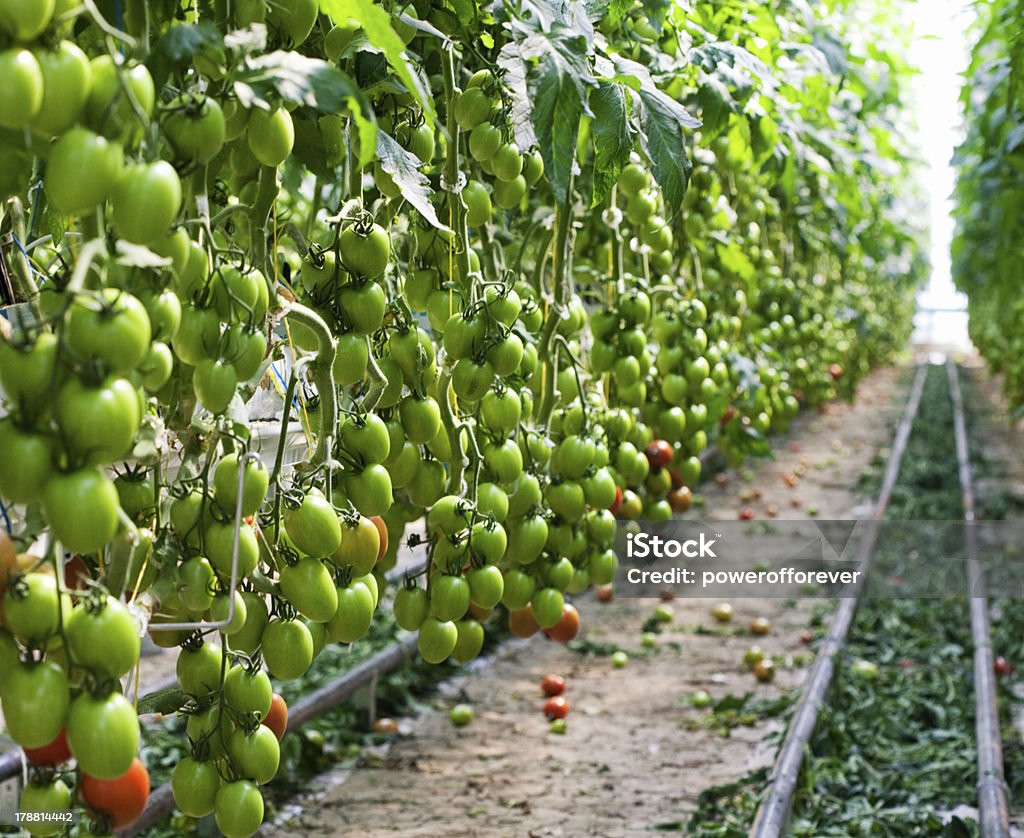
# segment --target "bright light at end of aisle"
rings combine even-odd
[[[951,159],[963,133],[959,97],[967,61],[967,34],[974,17],[970,4],[960,0],[921,0],[913,11],[913,37],[909,53],[910,63],[920,70],[913,85],[915,111],[913,115],[921,155],[926,163],[925,172],[930,218],[930,257],[932,272],[928,283],[919,294],[913,342],[966,348],[969,344],[964,296],[956,290],[952,282],[950,248],[954,230],[952,193],[955,179]]]

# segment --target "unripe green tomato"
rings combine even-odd
[[[44,102],[44,83],[42,70],[35,56],[30,51],[14,47],[0,52],[0,79],[4,80],[0,88],[0,127],[20,130],[28,127],[39,114]]]
[[[92,81],[92,67],[86,54],[72,42],[64,40],[52,49],[35,48],[34,54],[41,70],[43,85],[43,96],[40,110],[33,119],[32,126],[34,130],[46,136],[54,136],[64,132],[74,125],[84,111]]]
[[[292,150],[295,138],[293,121],[290,113],[281,106],[270,112],[255,108],[250,115],[247,132],[248,144],[253,154],[259,162],[266,166],[275,167],[283,163]]]
[[[462,199],[466,209],[466,223],[472,227],[478,226],[489,222],[492,214],[491,197],[483,183],[477,180],[470,180],[462,191]]]
[[[544,173],[544,161],[540,152],[535,150],[524,157],[523,175],[528,186],[532,186],[540,180]]]
[[[209,97],[199,98],[181,95],[166,108],[169,112],[163,123],[163,129],[179,158],[201,162],[212,160],[223,148],[227,134],[225,115],[217,101]]]
[[[86,122],[89,127],[109,138],[118,138],[127,144],[134,144],[141,138],[143,130],[149,125],[156,99],[156,91],[152,77],[144,64],[137,64],[130,66],[118,65],[110,55],[101,55],[92,59],[92,83],[85,111]],[[131,100],[125,90],[131,91]]]
[[[489,161],[495,176],[501,181],[512,181],[522,173],[523,165],[523,158],[516,143],[507,143],[499,148]]]
[[[48,200],[59,210],[67,214],[80,214],[89,212],[105,200],[121,175],[123,164],[123,149],[118,143],[109,141],[83,128],[74,128],[64,134],[51,148],[45,176],[45,184]]]
[[[472,129],[469,139],[469,148],[471,156],[479,162],[491,160],[501,147],[502,137],[500,129],[488,122],[484,122]]]
[[[510,209],[519,205],[527,190],[527,183],[523,175],[519,174],[509,181],[497,180],[494,185],[494,201],[497,206],[503,209]]]

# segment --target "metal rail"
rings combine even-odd
[[[1007,788],[1003,771],[1003,760],[984,571],[978,555],[975,506],[969,445],[964,414],[964,408],[957,366],[950,360],[946,366],[954,410],[954,428],[959,480],[962,489],[965,530],[971,632],[974,650],[973,657],[976,710],[976,734],[978,754],[978,800],[982,838],[1010,838]]]
[[[757,811],[750,835],[754,838],[776,838],[786,833],[791,806],[807,744],[814,732],[820,708],[824,705],[835,669],[835,658],[844,645],[862,596],[879,529],[879,523],[885,514],[893,491],[920,402],[928,366],[920,365],[917,371],[905,409],[897,430],[881,488],[870,519],[871,525],[861,543],[858,556],[862,581],[852,596],[841,601],[830,623],[828,632],[815,660],[805,688],[777,757],[769,782],[768,792]]]

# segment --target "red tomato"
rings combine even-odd
[[[110,818],[114,828],[122,828],[134,822],[144,810],[150,792],[150,780],[148,771],[137,756],[126,773],[111,780],[102,780],[82,773],[80,788],[80,795],[89,808]]]
[[[270,710],[262,721],[262,724],[266,726],[274,732],[280,742],[286,732],[288,717],[288,708],[286,702],[280,694],[274,693],[272,698]]]
[[[70,760],[71,754],[66,735],[66,730],[62,729],[55,739],[50,743],[39,748],[24,748],[25,757],[28,761],[37,766],[44,767],[52,767],[60,765]]]
[[[754,511],[748,507],[742,509],[738,514],[738,518],[741,520],[752,520],[755,516]]]
[[[543,710],[546,717],[551,720],[558,719],[564,719],[568,714],[570,709],[568,700],[562,695],[550,697],[545,703]]]
[[[580,626],[580,616],[576,608],[572,605],[568,603],[564,605],[562,615],[558,622],[551,628],[545,631],[548,637],[560,643],[567,643],[577,636]]]
[[[616,486],[615,491],[615,498],[611,505],[607,509],[616,515],[622,506],[623,498],[623,493],[621,487]]]
[[[389,537],[386,524],[380,515],[370,516],[369,519],[378,530],[380,540],[377,558],[379,561],[384,556],[387,551],[389,542]]]
[[[658,469],[666,467],[671,461],[674,453],[672,445],[664,440],[658,439],[653,441],[645,448],[644,453],[652,469]]]
[[[692,505],[693,499],[693,495],[691,489],[685,486],[680,486],[668,494],[668,500],[671,507],[675,512],[682,513],[688,511]]]
[[[533,614],[532,608],[529,604],[521,609],[510,611],[508,615],[509,630],[515,636],[521,638],[529,637],[536,633],[540,628]]]
[[[1000,678],[1009,675],[1013,669],[1012,665],[1003,657],[1001,656],[994,659],[994,673]]]
[[[559,695],[563,693],[566,686],[565,679],[559,675],[552,674],[545,676],[542,682],[542,690],[546,696],[551,697]]]
[[[76,554],[67,560],[64,566],[64,579],[65,587],[71,591],[83,591],[87,589],[88,583],[92,580],[93,575],[89,567],[82,557]]]

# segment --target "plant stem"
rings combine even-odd
[[[313,331],[318,341],[317,361],[312,373],[312,380],[320,399],[322,414],[320,432],[312,461],[315,465],[326,463],[331,453],[328,449],[328,440],[336,430],[338,422],[338,399],[333,373],[333,365],[336,355],[336,342],[327,324],[315,311],[296,303],[288,310],[288,316]]]
[[[555,406],[557,365],[557,357],[554,351],[556,331],[562,309],[571,297],[572,290],[571,285],[568,245],[572,216],[572,184],[570,180],[563,206],[558,211],[554,236],[555,247],[553,271],[553,304],[540,338],[541,358],[550,359],[551,372],[544,382],[544,390],[539,419],[542,424],[547,425]]]

